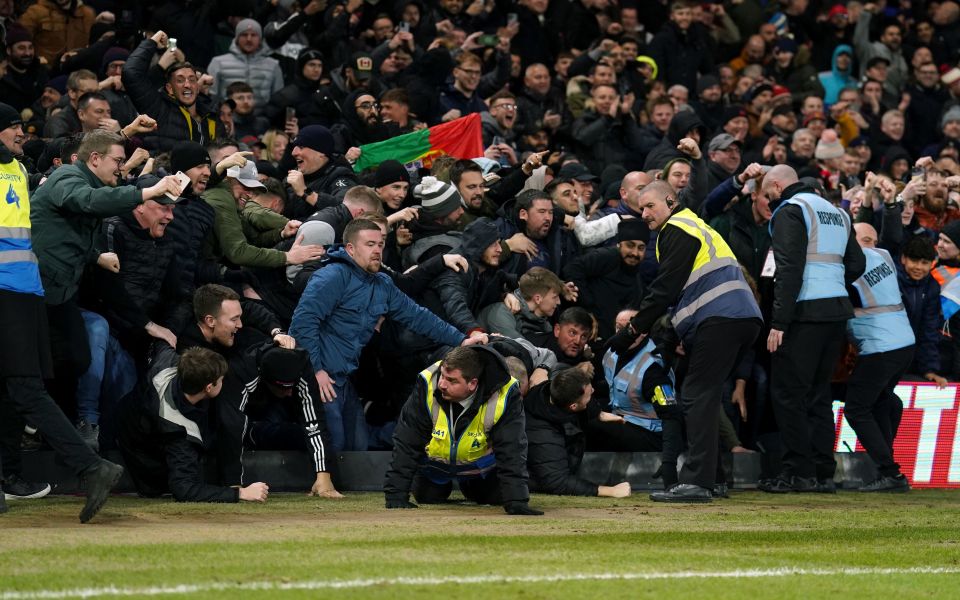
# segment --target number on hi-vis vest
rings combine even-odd
[[[16,204],[17,208],[20,209],[20,199],[13,188],[13,184],[9,184],[8,190],[6,194],[6,204]]]
[[[960,429],[958,422],[960,384],[951,384],[941,390],[931,383],[902,382],[894,390],[904,404],[904,412],[894,445],[894,457],[914,487],[947,488],[960,488]],[[835,448],[837,452],[863,451],[852,428],[843,416],[843,403],[835,400],[833,409],[836,429]]]

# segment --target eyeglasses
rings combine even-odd
[[[105,155],[100,155],[104,158],[109,158],[113,160],[116,164],[118,168],[125,162],[126,158],[124,157],[118,157],[112,156],[108,154],[103,154]]]
[[[513,111],[517,109],[518,108],[516,104],[499,104],[492,107],[495,108],[499,108],[504,109],[509,111]]]
[[[357,105],[356,104],[356,108],[367,110],[373,109],[376,110],[380,110],[381,106],[380,104],[373,102],[364,102]]]
[[[473,76],[480,76],[482,72],[481,70],[467,69],[465,69],[461,67],[457,67],[458,69],[468,75]]]

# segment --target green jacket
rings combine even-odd
[[[108,250],[95,247],[95,240],[100,231],[102,219],[128,213],[141,203],[142,192],[132,186],[107,187],[81,162],[55,169],[46,182],[38,188],[31,199],[31,215],[34,251],[38,258],[46,303],[57,306],[75,297],[86,264],[94,264],[99,254]]]
[[[259,247],[271,247],[282,241],[281,232],[288,222],[287,218],[252,201],[248,201],[241,212],[242,227],[245,237]]]
[[[258,267],[265,268],[282,267],[286,265],[286,256],[284,252],[270,248],[260,248],[249,243],[244,233],[240,212],[237,203],[229,189],[227,182],[223,181],[215,187],[204,192],[201,197],[215,210],[214,235],[207,238],[207,246],[205,250],[205,256],[240,267]]]

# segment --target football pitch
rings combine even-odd
[[[85,597],[258,598],[645,598],[956,598],[960,589],[960,490],[919,490],[903,495],[768,495],[746,490],[709,505],[654,505],[642,491],[625,500],[533,496],[530,505],[547,511],[543,517],[510,517],[499,508],[458,503],[407,510],[384,510],[382,494],[352,493],[342,501],[319,500],[296,494],[275,494],[266,505],[204,505],[114,496],[91,525],[81,526],[77,520],[82,498],[60,497],[11,503],[10,512],[0,516],[0,600]]]

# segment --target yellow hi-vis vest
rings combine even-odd
[[[482,404],[469,424],[463,429],[459,439],[453,439],[453,429],[435,394],[442,360],[423,370],[419,375],[424,380],[426,391],[426,404],[432,420],[432,436],[426,447],[428,475],[433,480],[454,477],[472,477],[483,476],[496,466],[495,458],[488,434],[504,413],[509,391],[518,384],[516,379],[511,378]]]
[[[32,250],[29,189],[27,172],[17,160],[13,160],[6,164],[0,164],[0,289],[21,293],[43,296],[44,292],[40,278],[37,258]]]
[[[700,247],[692,269],[674,309],[672,323],[682,340],[694,334],[698,325],[708,318],[719,317],[735,319],[762,318],[760,311],[753,294],[743,275],[736,257],[724,239],[689,209],[683,209],[671,216],[664,225],[677,227],[700,242]],[[656,254],[659,262],[660,256],[660,239],[658,235]]]

